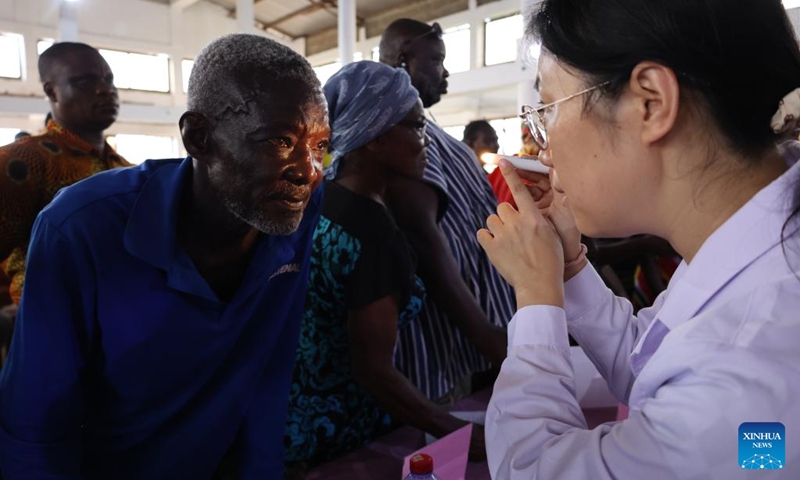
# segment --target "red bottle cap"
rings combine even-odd
[[[410,462],[410,473],[417,475],[423,475],[432,473],[434,468],[433,459],[430,455],[423,453],[419,453],[411,457]]]

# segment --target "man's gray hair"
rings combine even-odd
[[[288,47],[262,36],[250,34],[231,34],[219,38],[206,45],[197,57],[189,81],[187,105],[189,110],[200,113],[211,119],[219,119],[232,114],[248,112],[248,103],[258,95],[265,80],[277,81],[290,80],[300,81],[315,89],[321,88],[320,83],[314,71],[305,58]]]

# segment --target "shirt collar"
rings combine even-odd
[[[714,295],[743,270],[782,241],[783,227],[792,210],[793,190],[800,180],[800,162],[797,162],[785,173],[759,192],[711,235],[703,244],[690,265],[682,263],[675,275],[665,303],[657,318],[671,330],[694,316]],[[789,236],[798,229],[797,222],[786,230],[785,235]],[[793,152],[783,148],[788,163],[792,163]]]
[[[124,244],[129,253],[162,270],[168,270],[175,256],[176,242],[176,226],[177,212],[186,177],[190,173],[192,166],[192,157],[187,157],[175,168],[157,168],[141,189],[129,217],[124,236]],[[143,168],[155,168],[146,164]]]
[[[178,265],[187,259],[177,256],[176,227],[179,202],[192,168],[192,157],[188,156],[175,168],[158,168],[146,182],[140,191],[129,218],[124,235],[124,245],[129,253],[155,267],[168,272],[177,272],[181,269],[191,270],[188,265]],[[308,230],[316,224],[321,209],[323,189],[319,187],[313,194],[306,208],[301,224],[293,234],[282,236],[262,236],[252,262],[263,261],[273,247],[277,247],[290,259],[293,255],[294,249],[293,245],[301,238],[307,235]],[[153,168],[154,162],[146,162],[142,168]],[[206,286],[207,296],[213,296]],[[265,275],[271,272],[261,272]]]
[[[46,125],[46,134],[56,137],[68,144],[70,148],[85,154],[94,156],[101,159],[112,159],[121,158],[111,146],[106,142],[104,142],[104,152],[101,152],[88,142],[69,130],[59,124],[51,118]]]

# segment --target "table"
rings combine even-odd
[[[316,468],[308,473],[306,480],[400,480],[404,458],[413,452],[425,446],[425,433],[410,426],[404,426],[382,437],[354,452]],[[452,407],[450,411],[477,411],[486,410],[491,394],[491,388],[476,393],[458,402]],[[589,429],[593,428],[602,423],[616,420],[617,408],[583,409]],[[491,480],[487,462],[468,462],[466,480]]]

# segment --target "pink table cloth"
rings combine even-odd
[[[316,468],[308,473],[307,480],[400,480],[404,457],[425,446],[425,435],[422,431],[406,426],[388,434],[354,452]],[[486,409],[491,393],[491,389],[486,389],[470,396],[455,404],[450,410],[454,411],[481,411]],[[617,408],[584,409],[588,427],[592,428],[604,422],[615,421],[617,414]],[[466,480],[490,480],[487,462],[468,462]]]

